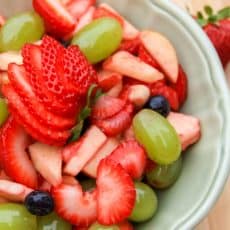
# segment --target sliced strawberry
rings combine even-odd
[[[66,146],[63,150],[63,152],[67,151],[69,152],[73,151],[74,152],[70,154],[72,156],[65,166],[64,169],[64,173],[68,174],[69,175],[76,176],[84,167],[87,163],[96,153],[99,149],[105,142],[107,138],[106,137],[99,128],[95,126],[91,126],[80,140],[81,144],[82,145],[78,146],[78,141],[76,141],[74,145],[72,143],[70,147]],[[65,155],[65,152],[61,154]],[[77,149],[76,147],[77,144]]]
[[[120,73],[122,75],[126,76],[148,83],[152,83],[156,81],[160,80],[164,78],[163,74],[153,67],[147,64],[137,57],[136,57],[132,55],[126,51],[119,51],[113,55],[109,58],[103,63],[103,69],[108,70]]]
[[[97,169],[99,164],[101,160],[110,155],[116,148],[119,144],[119,141],[115,138],[108,138],[108,139],[105,143],[98,151],[93,157],[90,161],[88,161],[83,170],[84,173],[91,177],[96,178],[97,174]]]
[[[77,20],[89,9],[89,7],[94,5],[95,4],[95,0],[70,0],[66,5],[66,7],[69,13]]]
[[[151,94],[152,96],[161,95],[165,97],[169,102],[170,106],[172,110],[177,111],[179,108],[179,101],[177,92],[172,88],[166,85],[162,84],[155,84],[157,85],[152,84],[151,87]]]
[[[117,226],[119,226],[119,230],[134,230],[134,228],[132,224],[126,220],[127,221],[124,221]]]
[[[2,151],[1,153],[3,162],[3,166],[5,171],[14,181],[27,186],[31,188],[37,188],[38,179],[37,174],[33,166],[31,161],[29,159],[26,149],[30,143],[30,139],[23,128],[20,127],[12,117],[10,117],[3,127],[1,134],[1,143]]]
[[[121,111],[125,106],[125,101],[121,100],[122,99],[112,97],[105,95],[104,95],[99,98],[94,106],[93,106],[91,115],[92,119],[104,119],[112,117]]]
[[[110,10],[107,9],[101,5],[97,8],[96,9],[94,13],[93,18],[96,19],[103,17],[110,17],[117,20],[123,27],[124,19],[123,21],[122,17],[115,13]]]
[[[149,53],[142,44],[139,47],[138,55],[141,60],[157,69],[162,72],[162,70],[160,66],[154,58]]]
[[[80,185],[72,185],[62,184],[56,187],[53,187],[51,193],[55,203],[55,209],[58,214],[59,215],[64,219],[74,225],[81,226],[88,226],[95,221],[96,221],[97,216],[96,203],[96,192],[85,192],[84,194]]]
[[[37,13],[39,13],[43,18],[45,22],[47,31],[56,36],[61,37],[66,34],[70,33],[74,28],[75,24],[75,21],[71,14],[65,8],[58,0],[33,0],[33,6]]]
[[[62,163],[61,148],[50,146],[37,142],[29,146],[29,151],[33,164],[36,169],[43,177],[48,183],[54,186],[55,186],[59,185],[62,181]]]
[[[126,141],[131,140],[135,140],[135,134],[132,126],[132,124],[129,128],[124,131],[123,135],[123,139]]]
[[[191,145],[195,143],[200,139],[201,135],[201,128],[199,119],[191,116],[180,113],[177,113],[171,112],[167,118],[168,120],[175,129],[177,133],[179,136],[181,143],[183,151]]]
[[[127,51],[128,52],[134,55],[137,55],[139,50],[140,43],[140,39],[138,38],[134,38],[136,39],[127,40],[123,40],[121,44],[120,45],[119,50]],[[149,64],[148,62],[147,64]]]
[[[39,120],[43,122],[44,124],[57,130],[65,130],[72,127],[75,123],[75,119],[69,118],[65,118],[54,114],[48,111],[47,110],[45,106],[40,102],[38,100],[35,94],[34,93],[29,81],[28,77],[23,66],[19,66],[15,64],[10,64],[8,68],[8,75],[11,82],[13,86],[17,92],[21,97],[26,105],[27,105],[29,110],[33,116],[34,116]]]
[[[120,82],[113,86],[110,90],[106,92],[106,95],[113,97],[118,97],[122,90],[123,86],[123,82],[121,80]]]
[[[50,192],[51,190],[52,185],[45,180],[43,179],[42,183],[39,185],[38,190],[45,191],[46,192]]]
[[[13,87],[9,84],[4,84],[2,87],[2,91],[4,95],[8,100],[9,108],[11,112],[17,121],[17,122],[21,124],[32,137],[44,143],[52,145],[56,145],[60,146],[65,144],[66,140],[68,139],[70,135],[70,131],[55,131],[46,126],[45,126],[38,121],[35,117],[31,116],[30,112],[22,101],[18,94],[14,91]]]
[[[24,202],[25,197],[33,190],[19,183],[11,182],[13,181],[4,180],[0,180],[0,197],[2,197],[11,201],[16,202]]]
[[[131,178],[122,167],[121,165],[111,160],[107,159],[103,159],[100,164],[98,168],[97,175],[97,204],[98,222],[105,225],[110,225],[122,222],[130,215],[134,206],[136,194],[134,184]]]
[[[145,170],[147,157],[144,149],[134,140],[128,140],[130,141],[125,141],[120,144],[113,152],[109,157],[109,159],[121,164],[121,165],[126,171],[133,179],[140,179],[142,176]]]
[[[65,176],[67,175],[63,176],[63,181],[62,179],[63,184],[74,185],[79,185],[80,184],[76,179],[75,177],[71,176]]]
[[[124,108],[123,110],[111,117],[106,119],[94,119],[93,118],[92,123],[96,125],[108,136],[115,136],[119,134],[129,127],[131,123],[132,119],[133,107],[131,104],[127,104]]]
[[[100,70],[98,73],[98,84],[100,88],[104,91],[107,91],[114,87],[114,86],[122,81],[122,75],[118,73],[110,71],[104,70]]]
[[[45,86],[42,71],[42,54],[39,46],[34,45],[30,44],[28,44],[23,47],[22,52],[24,65],[28,75],[28,77],[35,93],[41,103],[44,103],[47,109],[48,110],[56,114],[63,116],[76,116],[77,110],[81,108],[78,102],[74,107],[72,103],[71,104],[67,103],[60,103],[60,102],[55,95],[50,92]]]
[[[181,106],[182,106],[184,102],[185,102],[187,98],[188,88],[188,82],[187,77],[182,67],[183,66],[179,66],[179,75],[177,79],[177,82],[173,84],[170,84],[170,85],[177,93],[180,105]]]

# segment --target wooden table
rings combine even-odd
[[[210,212],[208,216],[200,223],[196,229],[197,230],[230,230],[230,177],[221,196],[216,204]],[[219,9],[224,7],[225,6],[230,6],[230,0],[173,0],[174,2],[180,6],[185,9],[189,9],[189,12],[196,14],[196,12],[202,9],[204,5],[209,5],[218,10]],[[230,63],[226,69],[226,76],[228,80],[230,87]]]

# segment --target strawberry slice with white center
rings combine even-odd
[[[100,163],[97,173],[97,182],[96,180],[97,188],[97,204],[98,222],[105,225],[110,225],[119,223],[123,221],[129,217],[134,207],[135,203],[136,194],[134,184],[131,177],[129,175],[122,167],[120,164],[108,159],[103,159]]]
[[[155,82],[164,78],[163,74],[153,67],[149,65],[144,62],[139,58],[133,55],[126,51],[119,51],[113,55],[106,60],[103,64],[103,69],[108,70],[120,73],[122,75],[127,76],[146,83],[151,83]]]
[[[93,119],[103,119],[111,117],[115,115],[121,111],[125,106],[125,101],[121,100],[122,99],[112,97],[105,95],[99,98],[94,106],[93,106],[91,115]]]
[[[144,149],[134,140],[130,140],[128,141],[122,142],[112,153],[108,158],[121,164],[121,165],[126,171],[133,179],[140,179],[142,176],[144,172],[146,166],[147,156]]]
[[[12,85],[28,107],[32,115],[43,122],[43,124],[53,128],[53,129],[60,130],[65,130],[71,128],[75,123],[75,119],[62,117],[48,111],[44,105],[40,102],[38,100],[31,86],[27,75],[23,66],[19,66],[13,63],[9,65],[8,70],[8,75]]]
[[[62,163],[61,148],[56,147],[47,145],[37,142],[29,146],[29,152],[31,157],[32,163],[33,161],[34,166],[37,170],[43,177],[43,178],[47,180],[47,182],[54,186],[55,186],[59,185],[62,181]]]
[[[2,128],[1,135],[1,149],[2,147],[1,155],[4,171],[5,169],[6,174],[10,176],[14,181],[27,186],[36,190],[38,182],[37,174],[33,165],[29,158],[28,154],[26,150],[31,141],[30,137],[27,134],[23,128],[17,124],[15,120],[11,116]]]
[[[113,116],[110,117],[105,119],[92,119],[92,123],[99,127],[107,136],[115,136],[119,134],[120,134],[131,125],[132,120],[133,108],[132,104],[127,104],[121,111]]]
[[[47,144],[60,146],[64,145],[66,141],[69,137],[70,135],[70,131],[56,131],[46,126],[30,114],[30,112],[20,97],[15,91],[11,84],[4,84],[2,87],[2,92],[4,95],[8,100],[9,109],[11,113],[12,114],[13,114],[18,123],[22,125],[29,134],[35,139]]]
[[[33,190],[21,184],[6,180],[1,180],[0,178],[0,197],[2,197],[9,200],[9,201],[18,202],[23,202],[26,196]]]
[[[52,188],[51,193],[55,203],[55,209],[58,214],[59,215],[64,219],[74,225],[81,226],[88,226],[92,223],[96,221],[97,216],[96,199],[96,193],[95,191],[91,192],[86,192],[84,193],[80,185],[76,184],[76,185],[61,184],[61,185]]]
[[[47,31],[56,36],[61,37],[71,32],[74,28],[75,24],[75,20],[72,16],[67,10],[62,3],[58,0],[33,0],[33,6],[37,13],[39,13],[42,18],[44,19]]]
[[[23,61],[22,57],[19,52],[11,51],[7,51],[9,52],[0,53],[0,70],[5,71],[9,70],[8,69],[8,65],[11,63],[15,63],[19,65],[20,65],[24,62]]]

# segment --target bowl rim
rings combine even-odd
[[[174,17],[175,20],[182,25],[188,34],[192,37],[199,47],[203,54],[210,68],[210,76],[216,91],[220,93],[219,103],[222,107],[222,113],[221,113],[223,120],[224,128],[222,131],[222,138],[220,146],[221,150],[220,152],[221,156],[220,163],[216,174],[213,179],[213,181],[206,195],[204,200],[199,205],[189,216],[186,216],[177,222],[174,227],[175,230],[182,229],[192,229],[207,215],[210,210],[214,205],[221,194],[224,188],[226,182],[228,178],[230,170],[230,142],[227,140],[230,135],[230,108],[228,104],[230,97],[229,91],[226,80],[224,71],[217,53],[211,42],[207,36],[193,18],[187,14],[187,13],[174,3],[170,1],[160,0],[148,0],[152,4],[158,7],[170,15]]]

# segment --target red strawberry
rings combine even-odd
[[[136,194],[134,184],[131,178],[122,167],[121,165],[111,160],[107,159],[103,159],[100,163],[97,173],[97,182],[96,180],[97,188],[97,204],[98,222],[105,225],[110,225],[122,222],[130,215],[134,207]]]
[[[180,106],[182,106],[185,101],[187,97],[188,90],[188,86],[187,77],[182,67],[183,66],[179,66],[179,75],[177,79],[177,82],[175,83],[171,83],[170,85],[177,93],[179,101]]]
[[[147,159],[146,154],[143,148],[134,140],[130,140],[128,141],[122,142],[112,153],[109,157],[109,159],[110,159],[121,164],[121,165],[126,171],[133,179],[140,179],[142,176],[144,172],[146,165],[146,161]]]
[[[137,54],[139,50],[140,42],[139,38],[137,36],[137,38],[129,40],[123,40],[121,44],[120,45],[119,50],[127,51],[128,52],[134,55],[136,55]],[[147,64],[149,64],[148,62]]]
[[[42,55],[40,47],[35,45],[29,44],[28,44],[23,47],[22,52],[23,58],[23,62],[31,84],[36,95],[41,103],[44,103],[48,110],[59,115],[70,116],[74,116],[74,118],[77,111],[75,110],[80,109],[80,106],[76,103],[75,107],[72,103],[64,103],[59,101],[57,96],[56,96],[49,91],[45,85],[44,82],[42,71]]]
[[[118,225],[120,230],[134,230],[134,228],[131,223],[126,220],[126,221],[123,222]]]
[[[83,192],[81,186],[77,184],[73,185],[62,184],[60,185],[52,188],[51,193],[55,203],[55,209],[58,214],[59,215],[64,219],[74,225],[81,226],[88,226],[95,221],[96,221],[97,216],[96,205],[96,192]]]
[[[57,0],[33,0],[33,6],[37,13],[39,13],[43,19],[44,19],[47,31],[54,35],[59,37],[63,37],[64,35],[69,33],[74,29],[75,25],[75,20],[62,4]]]
[[[60,146],[64,144],[69,137],[71,132],[67,131],[55,131],[46,126],[44,126],[44,124],[39,122],[35,117],[31,116],[30,112],[17,93],[16,93],[11,84],[4,84],[2,87],[2,92],[7,99],[8,99],[9,109],[11,113],[17,121],[17,122],[21,124],[32,137],[44,143],[52,145],[56,145]]]
[[[94,106],[93,106],[91,115],[92,119],[104,119],[112,117],[118,113],[123,109],[125,105],[125,101],[122,100],[117,98],[112,97],[105,95],[104,95],[99,98]]]
[[[95,4],[95,0],[71,0],[67,2],[66,7],[69,13],[77,20],[89,9],[89,7]]]
[[[127,104],[124,108],[123,110],[111,117],[106,119],[92,119],[92,123],[98,126],[106,135],[111,136],[115,136],[119,134],[129,127],[131,123],[132,119],[133,107],[131,104]]]
[[[162,73],[162,70],[160,66],[154,58],[149,53],[142,44],[141,46],[140,44],[139,48],[138,55],[141,60],[157,69],[161,71]]]
[[[200,12],[198,15],[197,22],[201,25],[211,41],[216,49],[223,65],[225,67],[230,60],[230,22],[229,7],[226,8],[221,10],[215,15],[213,13],[211,8],[206,6],[205,9],[204,9],[208,16],[206,19]]]
[[[93,18],[96,19],[103,17],[110,17],[116,19],[123,27],[124,21],[118,14],[114,13],[110,10],[109,10],[102,6],[100,6],[95,10]]]
[[[27,76],[23,67],[12,63],[12,64],[9,65],[8,70],[8,75],[12,85],[23,100],[23,102],[27,105],[29,110],[31,113],[31,115],[35,116],[37,119],[42,121],[44,125],[46,125],[54,129],[59,130],[65,130],[72,127],[75,123],[75,119],[65,118],[62,117],[54,114],[48,111],[47,110],[45,106],[40,102],[38,100],[29,82],[28,76]]]
[[[38,181],[37,174],[34,168],[32,163],[29,159],[26,150],[31,141],[31,140],[22,127],[21,128],[11,116],[2,128],[1,135],[1,149],[2,147],[1,157],[3,162],[3,166],[5,171],[14,181],[27,186],[36,190]]]
[[[169,102],[170,106],[172,110],[177,111],[179,108],[179,101],[177,93],[174,89],[168,86],[161,83],[155,83],[157,84],[152,84],[150,88],[151,90],[151,94],[152,96],[161,95],[165,97]]]

